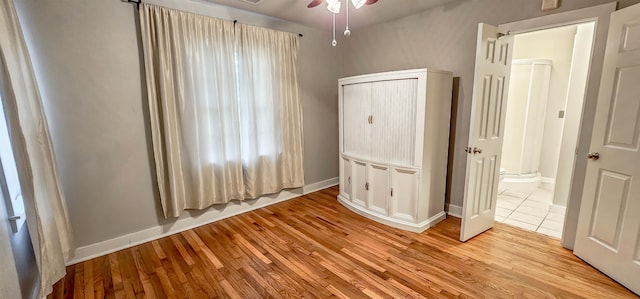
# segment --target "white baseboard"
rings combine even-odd
[[[330,187],[334,186],[339,184],[339,177],[335,177],[327,180],[314,183],[307,185],[306,184],[303,188],[303,193],[306,194],[312,193]]]
[[[540,180],[542,183],[551,184],[555,184],[555,178],[545,177],[541,177]]]
[[[566,206],[563,206],[552,204],[550,207],[549,211],[553,213],[564,214],[566,214]]]
[[[337,185],[339,182],[339,177],[326,180],[310,184],[298,189],[285,190],[277,194],[261,197],[255,200],[239,201],[233,201],[223,206],[215,206],[211,208],[204,213],[195,217],[188,217],[179,219],[172,223],[165,225],[153,227],[136,232],[100,242],[77,248],[73,259],[69,260],[66,265],[71,265],[151,241],[197,227],[247,212],[291,199],[320,190]]]
[[[462,207],[455,205],[450,204],[446,204],[446,207],[447,215],[459,218],[462,218]]]

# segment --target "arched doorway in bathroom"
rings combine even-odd
[[[501,161],[501,171],[495,220],[557,238],[561,237],[566,210],[587,82],[593,40],[594,22],[587,22],[519,34],[515,36],[504,139]]]

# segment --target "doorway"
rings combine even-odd
[[[503,142],[495,220],[504,223],[557,238],[561,238],[565,217],[586,88],[594,34],[595,22],[587,22],[522,33],[515,35]]]
[[[39,273],[30,233],[26,224],[26,215],[18,173],[10,135],[9,116],[5,110],[5,93],[8,89],[4,88],[0,77],[0,222],[4,223],[0,225],[0,260],[3,266],[3,270],[0,274],[0,298],[35,298],[39,284]],[[4,67],[0,62],[0,68]]]

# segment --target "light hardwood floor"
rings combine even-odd
[[[458,218],[449,218],[421,234],[417,234],[395,229],[370,221],[351,212],[336,202],[337,186],[325,190],[234,217],[68,267],[67,276],[56,285],[50,298],[266,298],[424,298],[464,297],[481,298],[538,298],[551,297],[574,298],[635,298],[634,294],[575,257],[571,251],[562,248],[558,240],[499,223],[491,230],[465,243],[458,242],[460,222]]]

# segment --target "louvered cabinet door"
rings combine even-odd
[[[342,103],[343,107],[342,120],[343,125],[342,130],[343,146],[342,150],[344,154],[361,159],[370,159],[370,148],[371,126],[370,122],[371,110],[371,83],[360,83],[356,84],[343,85],[343,98]]]
[[[372,160],[398,165],[414,166],[414,161],[415,153],[417,102],[417,93],[418,79],[401,79],[397,80],[393,80],[374,82],[372,86],[372,97],[371,104],[372,124],[371,133],[372,137],[371,152]]]

